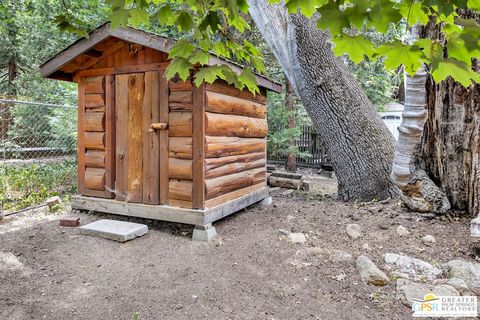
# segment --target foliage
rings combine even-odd
[[[408,73],[413,74],[424,63],[428,65],[435,80],[440,81],[450,76],[467,87],[472,81],[480,83],[480,75],[471,70],[472,58],[478,57],[480,50],[478,40],[480,33],[480,27],[473,19],[460,19],[456,11],[464,9],[480,11],[480,2],[476,0],[459,0],[455,1],[429,0],[286,0],[285,4],[289,13],[295,13],[299,11],[309,17],[316,13],[319,17],[317,21],[318,28],[330,31],[335,47],[335,53],[339,55],[348,54],[352,61],[358,63],[365,57],[372,59],[384,58],[386,67],[393,70],[402,65]],[[178,42],[174,47],[170,56],[173,60],[167,72],[168,77],[178,73],[184,80],[196,65],[205,66],[205,55],[201,52],[211,52],[216,55],[232,59],[247,66],[239,76],[228,68],[205,67],[204,71],[198,74],[198,82],[221,78],[241,88],[246,87],[253,91],[257,89],[252,71],[266,72],[260,51],[250,42],[244,39],[236,41],[236,35],[244,33],[252,29],[245,19],[249,9],[247,0],[105,0],[111,9],[110,18],[114,27],[130,24],[134,26],[148,25],[152,20],[166,27],[175,27],[178,31],[188,34],[189,41]],[[406,23],[407,29],[416,24],[426,25],[429,21],[438,24],[445,33],[449,56],[444,54],[444,46],[436,40],[423,39],[411,44],[400,38],[378,45],[358,31],[363,29],[374,30],[383,34],[387,33],[391,24]],[[269,0],[277,4],[281,0]],[[64,25],[70,26],[67,22],[61,21]]]
[[[58,29],[55,17],[60,15],[72,24],[81,20],[86,22],[81,25],[87,28],[92,28],[107,17],[106,9],[90,6],[85,1],[26,0],[2,0],[0,4],[0,95],[7,96],[16,96],[25,99],[34,98],[38,101],[57,103],[68,100],[72,103],[75,96],[75,86],[67,82],[55,81],[49,81],[42,79],[38,72],[39,65],[63,48],[75,40],[75,35],[66,33]],[[8,64],[15,66],[16,73],[8,75]]]
[[[6,164],[0,164],[0,203],[4,210],[16,210],[41,203],[49,197],[59,195],[57,196],[68,197],[76,192],[76,178],[77,172],[76,165],[76,161],[69,160],[56,163],[39,163],[27,164],[18,166]]]
[[[271,158],[283,158],[291,154],[295,154],[299,157],[307,157],[310,155],[304,152],[300,152],[297,145],[293,146],[289,143],[293,139],[297,139],[300,137],[302,125],[311,124],[310,120],[303,107],[298,101],[295,101],[295,116],[296,124],[295,128],[287,128],[288,121],[293,111],[288,110],[284,104],[285,94],[276,94],[272,93],[269,95],[268,112],[267,120],[268,118],[269,133],[267,137],[267,149]]]
[[[70,154],[77,149],[77,112],[76,108],[70,108],[54,108],[52,114],[49,118],[49,123],[51,130],[51,140],[46,144],[50,147],[61,148],[63,152]]]

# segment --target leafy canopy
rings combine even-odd
[[[480,12],[480,0],[287,0],[283,2],[290,14],[299,13],[317,19],[317,28],[329,31],[335,45],[334,52],[338,55],[347,54],[356,64],[366,58],[373,59],[384,58],[386,68],[393,69],[403,66],[408,73],[413,74],[422,64],[426,64],[435,80],[440,81],[450,76],[466,87],[473,82],[480,82],[480,75],[472,70],[472,59],[477,58],[480,52],[480,26],[472,19],[460,19],[457,11],[468,9]],[[206,52],[239,62],[247,67],[239,74],[226,67],[215,66],[205,67],[195,74],[195,83],[210,82],[220,78],[241,88],[245,87],[253,91],[258,90],[253,72],[265,73],[265,67],[259,50],[251,43],[239,37],[251,29],[248,19],[248,0],[105,0],[111,11],[109,18],[113,27],[129,25],[136,26],[147,26],[154,21],[162,26],[175,28],[183,33],[186,40],[178,42],[169,54],[172,62],[166,74],[171,77],[178,73],[182,79],[186,79],[194,68],[205,66],[208,60]],[[365,29],[386,34],[392,24],[405,23],[409,27],[416,25],[426,25],[430,21],[438,25],[445,34],[445,41],[422,39],[412,43],[405,39],[396,39],[390,42],[375,44],[358,31]],[[281,0],[256,0],[280,4]]]

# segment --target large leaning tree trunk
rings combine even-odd
[[[329,34],[316,28],[315,22],[300,14],[288,15],[286,8],[280,5],[270,5],[267,0],[249,0],[250,13],[263,37],[275,56],[318,130],[322,142],[332,161],[338,180],[338,196],[345,201],[366,201],[386,198],[396,195],[397,190],[391,182],[389,176],[392,168],[394,138],[377,113],[375,109],[342,61],[333,54]]]

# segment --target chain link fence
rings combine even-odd
[[[76,190],[77,111],[77,106],[61,105],[5,99],[0,99],[0,217],[16,213],[29,208],[34,208],[45,203],[46,199],[52,196],[60,196],[64,199],[68,199]]]
[[[48,159],[68,156],[74,157],[76,152],[77,130],[77,106],[61,105],[4,99],[0,99],[0,161],[34,159]]]

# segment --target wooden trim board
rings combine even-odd
[[[151,219],[173,222],[203,226],[212,223],[253,204],[265,198],[269,195],[267,186],[250,194],[232,200],[210,209],[199,210],[193,209],[186,209],[164,205],[149,205],[137,203],[128,203],[111,199],[107,199],[83,196],[73,196],[71,203],[72,209],[84,210],[129,216]]]
[[[193,104],[192,117],[192,132],[194,132],[192,139],[192,159],[193,185],[192,206],[196,209],[203,209],[205,205],[205,170],[204,166],[205,160],[205,84],[202,84],[198,87],[194,87],[192,95]]]

